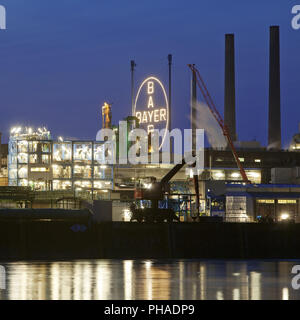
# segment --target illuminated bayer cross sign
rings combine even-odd
[[[137,93],[134,106],[134,114],[139,120],[140,128],[144,129],[149,133],[155,129],[160,130],[164,129],[168,129],[169,119],[169,111],[168,100],[165,89],[163,85],[160,80],[154,77],[149,77],[143,81],[140,86]],[[159,148],[161,148],[164,142],[168,130],[166,130]]]

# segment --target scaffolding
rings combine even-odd
[[[33,190],[38,191],[70,191],[74,192],[76,196],[94,199],[102,198],[107,198],[109,191],[113,189],[113,166],[112,166],[109,142],[81,141],[64,141],[61,138],[57,141],[52,140],[50,133],[46,128],[40,128],[36,131],[20,128],[12,130],[9,142],[8,171],[9,181],[9,186],[18,186],[29,187]]]

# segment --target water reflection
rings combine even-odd
[[[210,261],[188,260],[175,261],[157,260],[89,260],[87,261],[52,262],[23,262],[2,264],[6,269],[6,290],[0,290],[0,299],[14,299],[29,300],[34,299],[73,300],[138,299],[188,299],[247,300],[274,299],[279,300],[300,299],[300,291],[291,289],[291,270],[293,265],[300,264],[300,261]]]

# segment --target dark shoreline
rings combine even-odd
[[[0,220],[0,261],[39,260],[96,259],[234,259],[300,259],[300,224],[287,223],[269,224],[245,223],[216,223],[212,222],[184,223],[151,223],[107,222],[93,223],[89,220],[74,221],[61,219],[57,221],[47,220],[41,221],[28,219],[16,220]]]

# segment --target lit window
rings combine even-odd
[[[62,180],[64,181],[57,180],[53,180],[53,190],[70,190],[72,187],[72,182],[69,180]]]
[[[35,190],[39,191],[43,191],[46,190],[46,185],[45,181],[30,181],[30,183],[29,183],[31,187]]]
[[[258,172],[249,172],[249,175],[254,178],[259,178],[260,177],[260,173]]]
[[[34,167],[36,168],[31,168],[31,172],[49,172],[49,168],[41,167]]]
[[[104,162],[105,158],[105,149],[103,144],[95,144],[94,147],[94,158],[95,162],[102,163]]]
[[[70,161],[72,157],[72,147],[71,143],[57,143],[53,144],[53,160],[56,161]]]
[[[28,152],[28,141],[24,140],[26,141],[19,141],[18,144],[18,152],[20,153],[24,152],[24,153]]]
[[[47,153],[51,152],[50,151],[50,143],[43,143],[42,146],[42,152]]]
[[[37,163],[38,161],[37,154],[30,154],[29,157],[29,162],[32,163]]]
[[[91,171],[91,166],[87,165],[88,166],[75,165],[73,171],[75,179],[76,178],[91,178],[92,170]]]
[[[74,183],[76,187],[83,188],[91,188],[92,186],[91,181],[75,181],[75,183]]]
[[[28,163],[28,154],[26,153],[19,153],[18,156],[18,162],[21,163]]]
[[[295,150],[299,150],[300,148],[300,144],[294,144],[296,145],[292,146],[292,149]]]
[[[216,171],[218,172],[213,172],[213,177],[216,179],[221,179],[225,177],[225,174],[221,171]]]
[[[278,202],[278,204],[296,204],[297,202],[297,200],[282,199],[279,199]]]
[[[104,166],[95,166],[94,169],[94,177],[96,178],[105,179],[110,177],[111,176],[111,172],[110,169],[104,169],[108,167]]]
[[[260,163],[261,161],[261,159],[255,159],[256,164],[257,163]]]
[[[94,188],[97,189],[102,189],[104,184],[102,181],[94,181]]]
[[[90,143],[75,143],[73,153],[74,151],[74,161],[91,161],[92,157],[92,144]]]
[[[37,152],[37,144],[38,146],[37,142],[30,141],[28,147],[29,145],[29,152]]]
[[[49,155],[42,155],[42,163],[44,164],[48,164],[49,162]]]
[[[272,199],[260,199],[256,201],[258,202],[256,203],[274,204],[274,200]]]
[[[28,186],[28,180],[26,179],[20,179],[18,183],[19,186],[24,186],[22,187]]]
[[[240,177],[240,173],[236,172],[233,172],[231,175],[232,178],[239,178]]]
[[[18,177],[22,179],[23,178],[27,178],[28,176],[28,171],[27,166],[19,166],[18,175]]]
[[[241,162],[244,162],[246,160],[243,158],[239,158],[240,163]]]

